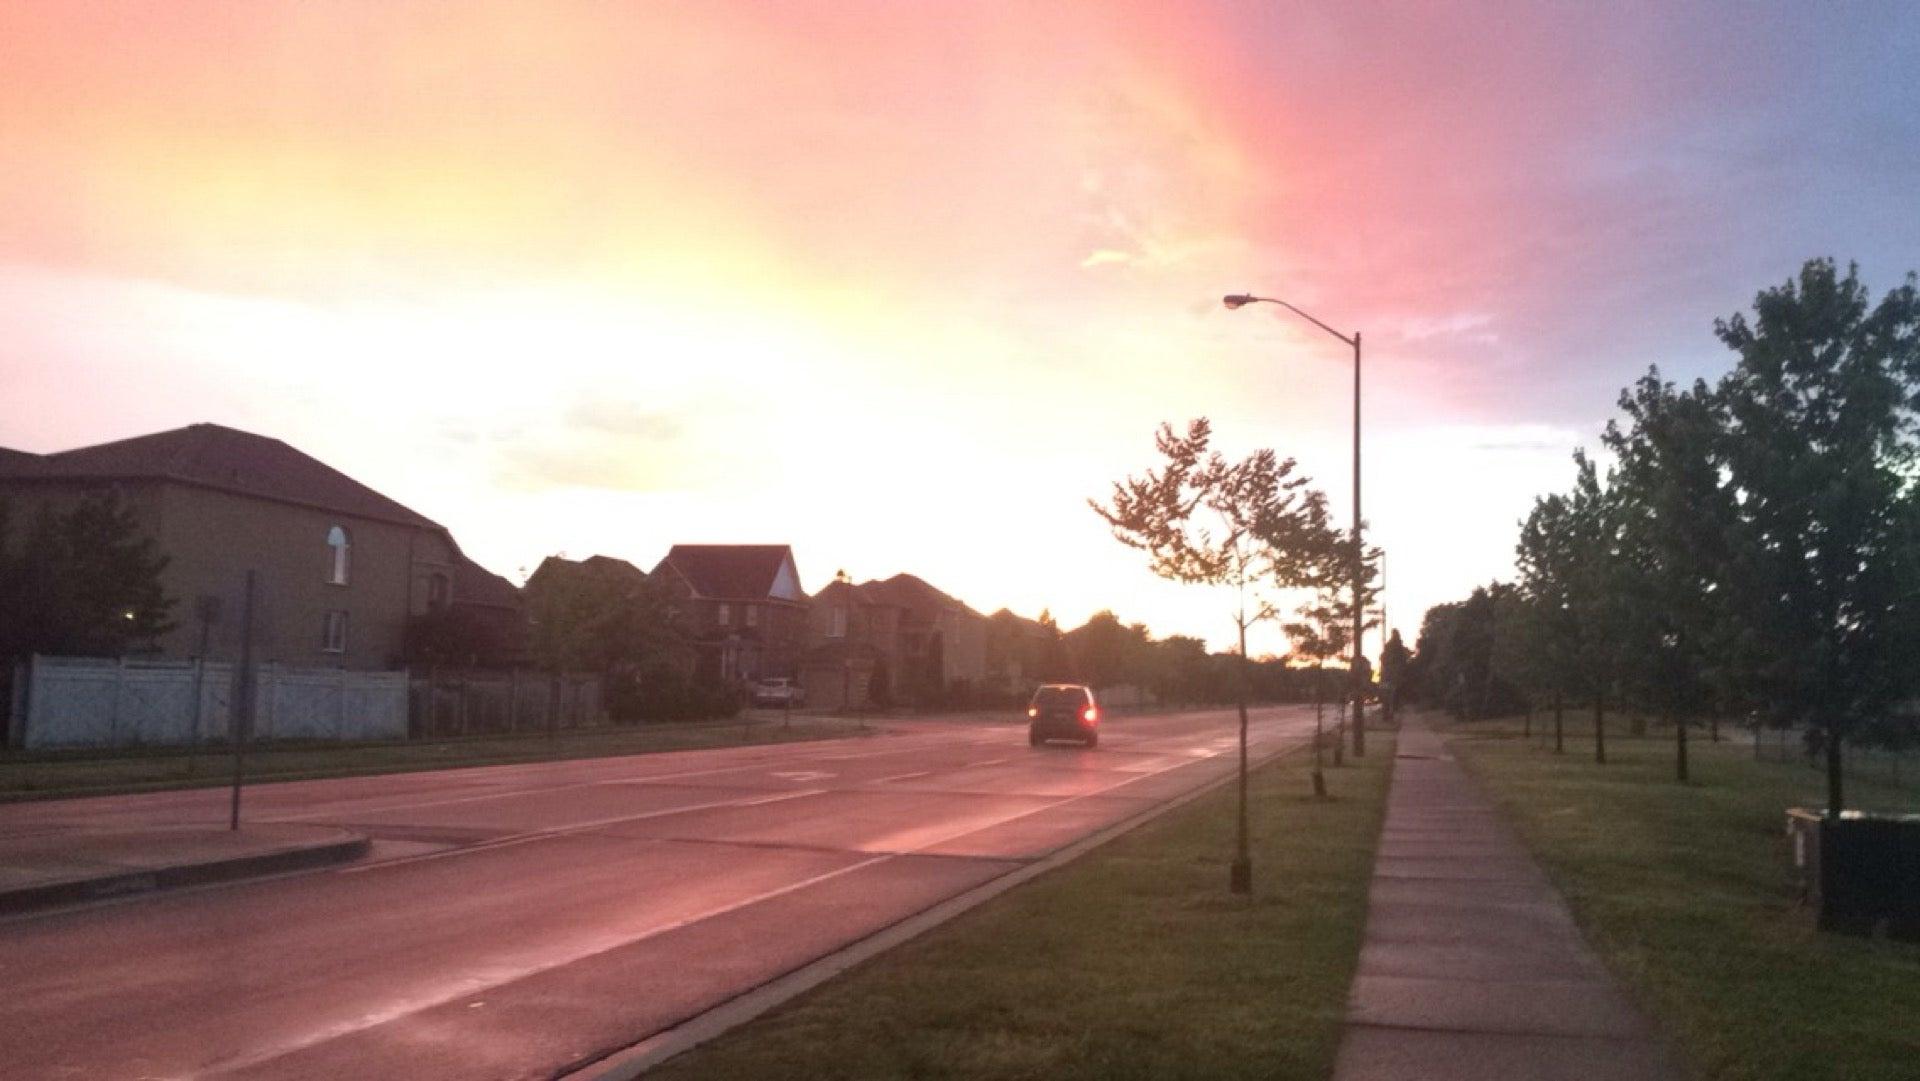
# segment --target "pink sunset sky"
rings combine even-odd
[[[450,527],[471,556],[517,580],[546,554],[609,554],[650,567],[672,542],[790,542],[809,590],[843,568],[859,579],[910,570],[982,610],[1051,611],[1067,626],[1107,606],[1155,630],[1228,640],[1223,599],[1156,581],[1084,505],[1151,461],[1155,425],[1210,415],[1229,454],[1266,446],[1296,457],[1347,515],[1350,369],[1345,347],[1274,307],[1223,311],[1227,291],[1282,296],[1367,340],[1367,516],[1387,553],[1390,619],[1411,640],[1425,608],[1510,571],[1514,525],[1536,496],[1569,480],[1568,452],[1595,438],[1619,388],[1654,362],[1676,376],[1715,375],[1727,362],[1710,326],[1817,254],[1857,260],[1878,289],[1920,262],[1920,9],[1910,5],[1033,3],[40,3],[0,0],[0,445],[41,453],[209,420],[281,438]]]

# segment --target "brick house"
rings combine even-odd
[[[884,702],[934,704],[972,695],[986,684],[987,620],[964,604],[909,573],[854,585],[840,578],[813,597],[802,676],[810,703],[831,707],[847,705],[857,708]]]
[[[386,670],[402,663],[409,619],[439,612],[457,612],[499,630],[505,654],[524,652],[524,617],[516,587],[466,558],[446,528],[278,440],[217,425],[203,424],[50,454],[0,451],[0,498],[12,505],[15,523],[30,520],[42,506],[58,511],[100,490],[115,490],[169,560],[160,578],[177,625],[157,642],[159,657],[184,660],[201,654],[204,633],[207,658],[225,660],[237,656],[245,572],[256,570],[256,653],[265,660],[300,666]]]
[[[679,629],[694,650],[696,679],[729,682],[798,675],[807,622],[808,598],[802,589],[790,545],[694,545],[674,545],[651,573],[675,593]]]

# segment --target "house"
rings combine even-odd
[[[410,621],[437,613],[466,617],[497,630],[505,660],[524,651],[524,619],[516,589],[467,558],[444,527],[277,439],[203,422],[178,429],[50,454],[0,451],[0,497],[13,506],[15,523],[45,507],[58,510],[99,491],[116,491],[169,560],[161,576],[176,625],[157,642],[160,657],[230,659],[238,654],[245,574],[256,570],[256,656],[290,665],[366,669],[393,668],[404,661]]]
[[[674,593],[679,630],[695,650],[695,679],[728,682],[797,675],[806,631],[808,598],[802,589],[790,545],[675,544],[651,573]]]
[[[802,675],[809,701],[817,705],[860,707],[902,701],[924,706],[969,699],[986,681],[987,621],[983,616],[914,575],[904,574],[855,586],[842,577],[814,595]]]
[[[1072,675],[1057,629],[1049,624],[1018,616],[1005,607],[988,616],[984,684],[995,695],[1025,698],[1041,683],[1068,679]]]

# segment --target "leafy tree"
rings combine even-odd
[[[1916,408],[1920,408],[1920,290],[1913,275],[1874,304],[1852,265],[1843,277],[1830,259],[1805,263],[1797,278],[1757,294],[1751,320],[1743,313],[1715,323],[1716,333],[1740,358],[1718,389],[1727,412],[1726,461],[1739,514],[1731,545],[1729,593],[1736,606],[1734,650],[1749,697],[1773,723],[1808,725],[1825,754],[1829,813],[1843,809],[1842,745],[1846,740],[1882,740],[1911,726],[1911,720],[1890,715],[1914,693],[1916,647],[1920,647],[1920,501],[1916,501]]]
[[[593,671],[605,676],[609,710],[617,716],[692,716],[729,700],[664,671],[686,669],[683,640],[673,626],[677,613],[668,586],[615,561],[588,560],[578,564],[544,564],[524,587],[531,621],[531,650],[538,663],[550,672]]]
[[[1324,669],[1327,659],[1341,656],[1346,652],[1350,633],[1337,597],[1324,588],[1316,592],[1314,599],[1297,610],[1299,619],[1284,626],[1294,654],[1313,665],[1315,719],[1313,789],[1316,796],[1324,797],[1327,793],[1323,770],[1323,705]],[[1342,742],[1336,733],[1336,747]]]
[[[1566,517],[1560,525],[1565,529],[1570,563],[1566,595],[1573,626],[1574,685],[1591,698],[1593,713],[1596,764],[1606,764],[1605,709],[1617,672],[1628,607],[1622,587],[1624,574],[1620,533],[1621,512],[1617,485],[1602,483],[1596,465],[1581,451],[1574,452],[1576,471],[1575,487],[1565,500]]]
[[[1381,652],[1381,678],[1387,718],[1390,723],[1395,717],[1398,706],[1398,699],[1408,680],[1412,655],[1404,643],[1398,630],[1394,630],[1390,634]]]
[[[1147,629],[1144,624],[1124,625],[1110,609],[1093,614],[1084,625],[1061,636],[1080,679],[1097,688],[1143,682],[1149,644]]]
[[[175,625],[169,615],[175,600],[165,595],[159,579],[168,562],[153,537],[143,531],[134,512],[111,490],[85,496],[63,512],[43,504],[30,522],[15,530],[10,507],[0,502],[0,657],[19,657],[34,653],[114,657],[149,647]]]
[[[1621,519],[1621,598],[1627,611],[1622,623],[1623,679],[1641,702],[1674,723],[1676,775],[1681,782],[1689,780],[1688,731],[1690,720],[1712,710],[1719,658],[1725,655],[1724,636],[1732,624],[1725,609],[1729,545],[1737,509],[1724,467],[1725,429],[1721,404],[1702,381],[1683,393],[1661,380],[1656,368],[1622,393],[1619,404],[1629,423],[1609,422],[1603,439],[1618,461],[1615,473]]]
[[[1247,627],[1277,613],[1268,591],[1310,585],[1319,569],[1337,556],[1338,535],[1329,527],[1325,497],[1298,474],[1294,459],[1280,460],[1271,449],[1260,449],[1239,462],[1230,462],[1211,447],[1211,426],[1204,417],[1191,421],[1184,436],[1163,423],[1155,442],[1166,463],[1159,469],[1114,485],[1109,505],[1088,501],[1122,543],[1146,553],[1153,572],[1170,580],[1224,589],[1232,594],[1231,616],[1236,630],[1243,676],[1238,696],[1240,759],[1238,830],[1230,884],[1235,893],[1251,891],[1251,869],[1246,837]]]
[[[1564,710],[1567,699],[1580,694],[1586,673],[1582,663],[1580,616],[1574,605],[1579,555],[1572,508],[1566,497],[1556,494],[1539,498],[1521,528],[1516,554],[1522,612],[1530,640],[1532,685],[1551,699],[1553,713],[1555,754],[1564,752]]]

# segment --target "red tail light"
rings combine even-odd
[[[1027,715],[1031,718],[1037,718],[1039,712],[1037,708],[1031,707],[1027,710]]]
[[[1099,716],[1097,708],[1089,706],[1082,713],[1083,720],[1090,724],[1098,722]]]

